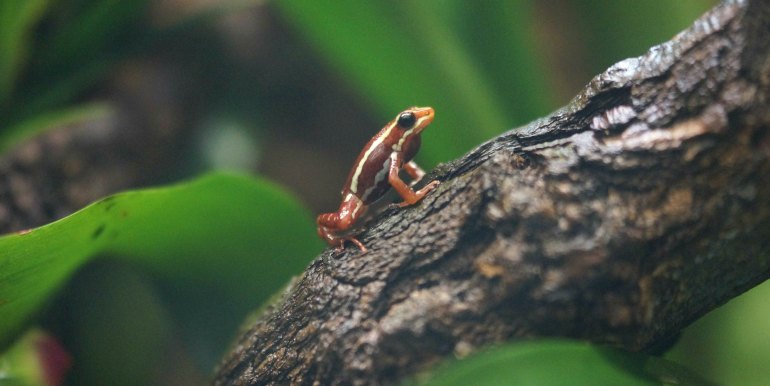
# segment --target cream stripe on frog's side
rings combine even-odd
[[[358,212],[359,212],[362,206],[362,202],[361,200],[357,200],[356,205],[353,211],[352,212],[352,217],[355,218],[358,216]]]
[[[392,145],[392,150],[397,151],[401,151],[403,144],[406,140],[412,133],[415,129],[415,127],[419,127],[418,123],[422,123],[420,122],[419,122],[414,125],[414,127],[408,130],[402,135],[397,144]]]
[[[396,124],[394,121],[387,130],[382,135],[378,137],[366,151],[364,155],[359,163],[356,167],[355,173],[352,178],[350,189],[353,193],[357,193],[358,189],[358,180],[369,157],[373,150],[377,148],[390,134]]]
[[[383,163],[382,167],[377,173],[374,178],[374,181],[371,185],[361,196],[361,201],[366,201],[369,199],[369,195],[373,192],[379,183],[387,179],[388,174],[390,167],[390,163],[396,161],[393,161],[393,154],[391,157],[387,158]]]

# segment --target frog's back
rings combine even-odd
[[[356,161],[354,168],[350,172],[345,186],[348,191],[354,194],[362,200],[366,204],[372,203],[380,198],[387,192],[390,187],[387,176],[390,166],[390,158],[392,149],[381,144],[371,147],[376,139],[374,137],[361,153]],[[343,188],[343,197],[346,193]]]

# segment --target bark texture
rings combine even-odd
[[[770,271],[770,51],[770,2],[724,1],[671,41],[655,47],[643,56],[622,61],[596,77],[569,105],[549,116],[495,138],[457,160],[441,166],[429,175],[443,183],[417,206],[404,209],[389,208],[372,221],[360,238],[371,251],[364,255],[352,246],[339,253],[329,249],[319,256],[272,307],[237,342],[221,364],[215,385],[271,384],[362,385],[392,384],[453,354],[463,355],[483,345],[522,337],[553,336],[580,338],[637,351],[653,349],[703,314],[766,279]]]

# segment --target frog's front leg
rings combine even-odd
[[[317,231],[319,236],[332,246],[336,246],[338,250],[343,249],[345,240],[353,243],[363,252],[368,252],[363,244],[353,236],[344,234],[351,226],[365,211],[366,207],[362,201],[353,194],[348,193],[345,197],[337,212],[320,214],[317,218]]]
[[[412,160],[405,163],[403,167],[407,174],[412,178],[412,182],[409,185],[410,187],[413,186],[422,179],[426,175],[425,171],[421,168]]]
[[[415,192],[399,177],[399,170],[402,164],[402,156],[400,152],[395,152],[391,154],[391,160],[388,178],[390,184],[405,201],[398,204],[401,207],[413,205],[419,201],[439,184],[439,181],[435,180],[431,182],[421,189]],[[403,165],[407,173],[414,178],[421,177],[425,174],[416,164],[411,161]]]

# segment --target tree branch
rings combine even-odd
[[[770,271],[770,105],[770,2],[737,0],[722,3],[670,42],[655,47],[642,57],[622,61],[595,78],[568,106],[523,128],[503,134],[431,173],[443,183],[419,205],[404,209],[390,208],[375,219],[360,239],[371,249],[366,255],[351,247],[340,254],[328,249],[313,262],[276,303],[239,340],[220,367],[215,384],[390,384],[454,354],[464,354],[486,344],[524,337],[557,336],[585,339],[637,351],[653,349],[703,314],[767,278]]]

